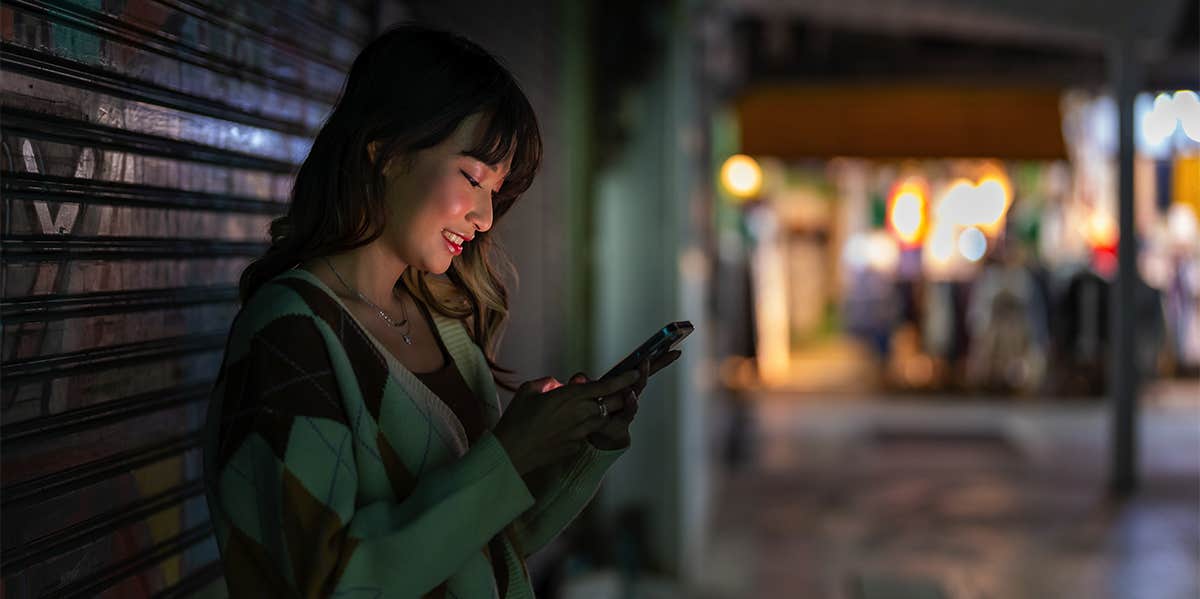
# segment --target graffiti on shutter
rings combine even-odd
[[[225,594],[203,493],[198,437],[228,327],[237,309],[236,281],[245,265],[264,250],[269,222],[284,210],[294,172],[341,87],[345,71],[370,32],[376,1],[279,3],[263,0],[219,1],[186,0],[10,0],[0,5],[0,98],[4,115],[0,128],[3,253],[0,459],[3,473],[0,513],[0,596],[10,599],[41,597],[175,597]]]

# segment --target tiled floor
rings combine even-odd
[[[703,595],[722,598],[743,597],[1022,599],[1200,599],[1200,408],[1193,402],[1146,406],[1141,421],[1142,490],[1125,503],[1108,498],[1107,412],[1101,402],[1051,403],[932,400],[820,400],[764,395],[754,400],[755,457],[742,468],[725,474],[717,492],[715,535]]]

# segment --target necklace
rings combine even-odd
[[[400,301],[402,312],[402,318],[398,323],[380,307],[367,298],[364,294],[349,284],[326,257],[321,257],[337,278],[345,287],[356,295],[361,300],[375,310],[382,319],[392,327],[396,328],[404,326],[406,329],[400,332],[403,340],[406,344],[411,345],[412,340],[409,334],[408,321],[403,300]],[[393,288],[393,295],[396,295],[395,288]]]

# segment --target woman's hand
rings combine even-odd
[[[637,380],[633,385],[618,392],[617,396],[601,398],[605,403],[608,413],[607,423],[601,428],[588,436],[588,442],[598,449],[609,450],[627,448],[631,442],[629,427],[636,417],[639,399],[649,377],[673,362],[681,355],[681,351],[675,350],[661,356],[653,363],[648,360],[643,361],[639,366]],[[569,383],[586,383],[590,381],[584,373],[578,373],[569,379]]]
[[[609,396],[606,405],[610,410],[621,408],[619,397],[620,392],[638,382],[642,378],[638,372],[629,372],[612,379],[563,385],[549,377],[526,382],[518,390],[492,432],[504,448],[517,471],[522,475],[541,467],[575,454],[582,450],[589,435],[609,425],[611,417],[602,417],[597,402],[598,398]]]

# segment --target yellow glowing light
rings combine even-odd
[[[763,179],[762,169],[754,159],[741,153],[728,158],[721,167],[721,181],[728,192],[739,198],[751,198],[761,190]]]
[[[1116,247],[1119,235],[1117,224],[1113,216],[1106,211],[1096,210],[1088,217],[1085,227],[1085,237],[1091,247],[1098,249],[1110,249]]]

